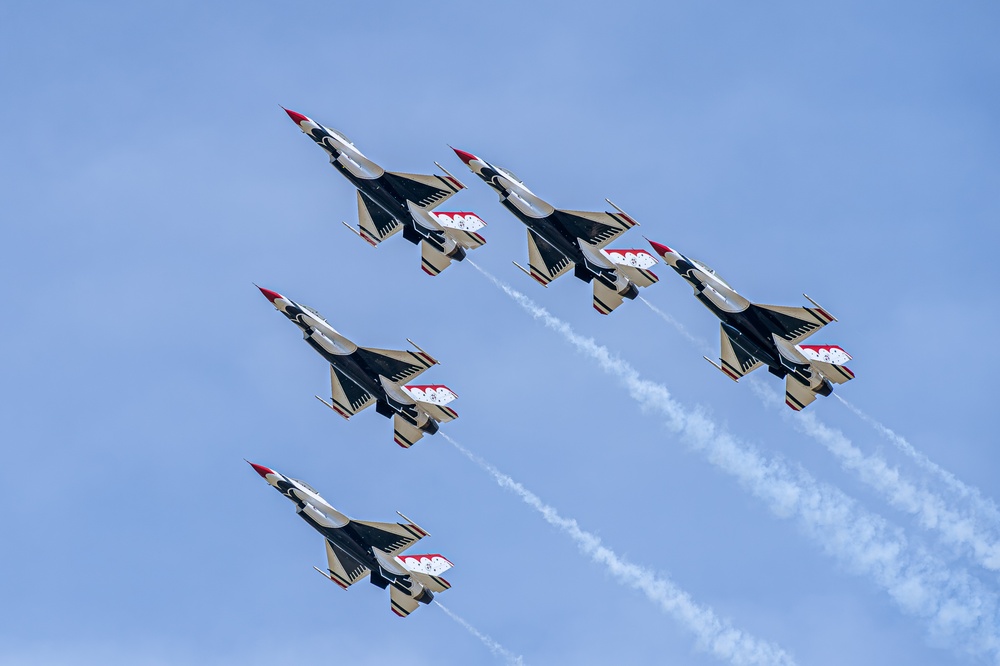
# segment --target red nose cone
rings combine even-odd
[[[452,149],[467,166],[471,160],[478,160],[478,158],[470,153],[454,148]]]
[[[269,301],[273,303],[277,299],[284,298],[276,292],[261,287],[257,287],[261,292]]]
[[[668,254],[677,254],[672,249],[664,245],[648,239],[647,240],[657,254],[664,258]]]
[[[266,467],[247,461],[262,478],[266,478],[267,474],[275,474],[275,472]]]
[[[296,124],[300,124],[303,122],[310,122],[310,119],[303,115],[291,110],[285,109],[286,113]]]

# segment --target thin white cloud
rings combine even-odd
[[[438,601],[434,599],[434,604],[438,606],[445,614],[482,642],[490,651],[495,656],[503,659],[512,666],[521,666],[525,663],[522,657],[514,654],[505,648],[498,642],[487,635],[481,632],[464,619],[446,607]]]
[[[596,563],[605,567],[610,574],[628,587],[639,590],[697,637],[699,646],[719,658],[736,665],[765,664],[791,665],[795,663],[791,656],[779,646],[761,640],[732,626],[728,621],[721,619],[709,608],[694,602],[689,594],[678,588],[672,581],[645,568],[630,562],[603,545],[597,536],[580,528],[576,520],[561,516],[557,511],[519,483],[461,445],[442,431],[442,436],[464,455],[492,476],[500,486],[516,494],[520,499],[540,513],[546,521],[566,534],[575,542],[581,551]]]
[[[766,503],[777,516],[797,519],[803,531],[826,551],[857,573],[866,576],[889,595],[905,613],[925,620],[931,640],[946,643],[956,651],[1000,661],[1000,602],[996,594],[962,569],[952,569],[923,548],[909,544],[901,529],[866,509],[837,488],[820,482],[798,466],[790,466],[780,459],[763,457],[757,450],[723,430],[698,409],[689,409],[674,400],[665,386],[643,379],[635,369],[590,338],[577,334],[572,328],[520,293],[473,263],[480,272],[535,318],[559,334],[608,373],[618,378],[644,411],[656,411],[667,417],[665,424],[716,467],[735,477],[743,487]]]

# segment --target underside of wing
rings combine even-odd
[[[793,344],[799,343],[835,319],[821,308],[792,307],[755,304],[751,304],[750,308],[756,308],[759,314],[770,323],[772,328],[783,338]]]
[[[528,231],[528,243],[530,276],[546,287],[550,282],[573,268],[576,264],[529,228]]]
[[[636,225],[636,222],[626,215],[621,213],[576,211],[557,210],[552,214],[571,234],[598,248],[603,248],[626,231]]]
[[[395,383],[400,384],[410,381],[438,362],[422,351],[409,351],[389,350],[363,347],[356,350],[357,358],[363,363],[375,374],[383,376]]]
[[[358,206],[359,230],[361,237],[372,245],[377,246],[380,242],[402,229],[402,225],[394,218],[387,213],[366,195],[358,190]]]
[[[352,380],[331,365],[330,369],[331,375],[331,402],[329,406],[346,419],[350,417],[375,403],[376,399],[366,390],[360,387]]]
[[[431,210],[445,201],[464,187],[455,179],[446,176],[385,172],[384,178],[388,185],[405,199],[426,210]]]
[[[735,381],[763,365],[758,359],[740,345],[738,340],[734,338],[726,331],[725,327],[721,327],[721,353],[720,358],[722,371]]]
[[[346,589],[369,574],[371,570],[357,562],[341,551],[333,546],[330,541],[326,541],[326,547],[328,562],[329,579],[342,588]]]
[[[398,555],[427,535],[422,529],[411,523],[388,523],[365,521],[352,521],[351,524],[358,534],[368,545],[392,556]]]

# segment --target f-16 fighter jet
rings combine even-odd
[[[421,245],[423,271],[435,277],[453,261],[464,260],[466,251],[484,245],[485,239],[477,232],[486,225],[476,214],[468,212],[430,212],[465,186],[439,165],[447,176],[387,172],[366,157],[341,132],[322,126],[304,115],[285,109],[288,115],[298,127],[329,154],[331,164],[358,189],[359,229],[345,225],[374,247],[401,229],[406,240]]]
[[[501,203],[528,227],[529,271],[514,262],[522,270],[544,286],[570,270],[581,280],[593,283],[593,306],[599,312],[606,315],[622,304],[624,299],[634,299],[638,294],[638,288],[648,286],[658,281],[658,276],[647,270],[658,261],[645,250],[604,250],[605,246],[637,223],[611,202],[607,201],[617,212],[588,212],[557,209],[530,191],[518,177],[508,170],[489,163],[475,155],[452,148],[468,167],[499,194]]]
[[[277,309],[302,330],[305,341],[329,362],[332,391],[330,402],[315,397],[346,420],[373,404],[380,415],[393,418],[394,440],[400,447],[409,448],[424,435],[437,433],[440,422],[452,421],[459,415],[447,405],[458,396],[443,385],[404,385],[438,362],[417,346],[418,351],[399,351],[360,347],[339,333],[315,310],[267,289],[257,287]]]
[[[319,573],[345,590],[368,575],[371,583],[390,592],[391,611],[404,618],[421,604],[430,604],[435,593],[450,589],[450,584],[439,575],[452,567],[452,563],[439,554],[415,555],[401,555],[404,551],[429,534],[400,513],[406,523],[384,523],[353,520],[336,510],[305,482],[290,478],[261,465],[249,463],[261,477],[296,505],[296,511],[305,521],[325,538],[328,563],[327,571],[314,567]]]
[[[800,343],[818,330],[836,319],[807,296],[813,308],[753,304],[738,293],[711,268],[664,245],[649,240],[655,252],[694,288],[695,296],[721,320],[721,365],[704,358],[735,381],[765,364],[773,375],[786,378],[786,405],[797,412],[814,401],[817,395],[828,396],[833,390],[831,382],[841,384],[855,378],[854,373],[844,365],[852,357],[840,347],[833,345],[804,345]]]

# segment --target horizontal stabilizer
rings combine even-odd
[[[432,276],[436,276],[451,264],[451,258],[436,249],[425,241],[421,241],[421,267],[424,272]]]
[[[414,598],[401,591],[394,585],[389,585],[391,610],[400,617],[405,617],[418,608],[419,604]]]
[[[431,214],[441,226],[447,235],[454,239],[458,244],[467,249],[475,249],[486,243],[485,238],[478,232],[487,225],[476,213],[466,212],[435,212]]]
[[[601,315],[607,315],[618,307],[623,303],[623,296],[613,289],[609,288],[599,278],[592,281],[593,287],[593,306]]]
[[[409,448],[423,437],[424,433],[421,429],[415,426],[398,414],[393,417],[394,440],[398,445],[404,448]]]
[[[799,411],[813,402],[816,398],[816,393],[810,388],[802,384],[790,374],[786,376],[786,405],[795,411]]]
[[[658,282],[658,278],[649,268],[658,263],[655,257],[650,253],[640,249],[606,249],[601,251],[631,281],[639,287],[647,287]]]
[[[437,576],[452,568],[454,565],[442,555],[438,554],[412,554],[399,557],[400,561],[407,570],[431,576]]]

